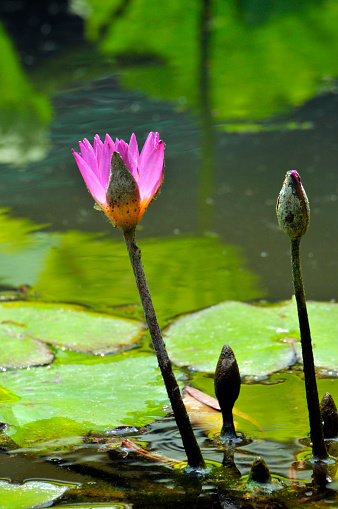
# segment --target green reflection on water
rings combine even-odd
[[[296,439],[307,437],[309,433],[308,411],[307,411],[304,379],[301,371],[286,371],[272,375],[265,383],[242,384],[240,395],[235,404],[234,418],[238,423],[238,431],[245,432],[248,438],[286,442],[291,442]],[[328,391],[337,402],[338,396],[338,379],[317,379],[319,399]],[[213,396],[214,392],[214,386],[213,379],[199,372],[193,375],[193,386]],[[220,429],[220,424],[216,422],[215,428],[211,430],[211,434],[218,433]],[[247,417],[243,418],[239,412],[243,412]]]
[[[265,9],[248,2],[218,1],[212,3],[210,27],[210,46],[208,52],[208,70],[210,77],[210,104],[215,118],[223,119],[265,118],[275,113],[300,104],[318,93],[320,80],[337,75],[337,61],[335,54],[338,40],[337,27],[337,5],[335,1],[309,2],[297,11],[291,4],[282,9]],[[121,81],[130,89],[141,89],[154,96],[174,101],[182,107],[186,105],[200,108],[200,77],[204,28],[201,10],[202,3],[191,0],[185,4],[183,17],[181,1],[175,0],[164,3],[159,9],[156,1],[136,0],[117,16],[113,15],[116,1],[107,2],[105,18],[102,12],[93,14],[87,21],[87,36],[95,40],[99,39],[103,52],[118,57],[127,64]]]
[[[47,139],[45,129],[52,117],[52,109],[48,99],[42,94],[34,90],[29,78],[22,67],[19,58],[11,41],[0,22],[0,52],[1,56],[0,83],[0,162],[18,165],[28,161],[36,161],[43,158],[47,150]]]
[[[0,279],[4,285],[23,285],[28,283],[32,285],[32,292],[38,292],[41,298],[50,300],[82,303],[97,308],[140,304],[125,244],[97,235],[76,231],[49,234],[40,232],[34,232],[37,226],[25,220],[11,218],[5,210],[0,217],[0,229],[3,233],[0,249]],[[215,304],[226,299],[237,300],[248,300],[260,297],[264,294],[259,287],[258,277],[246,268],[246,262],[238,246],[223,244],[216,236],[192,237],[174,236],[174,237],[154,239],[142,239],[138,242],[142,250],[143,261],[156,308],[161,319],[166,319],[175,315]],[[134,307],[126,308],[126,314],[134,314]]]
[[[172,238],[143,239],[138,242],[142,250],[143,261],[155,307],[162,319],[202,307],[206,307],[226,299],[247,300],[262,296],[256,276],[245,268],[245,261],[240,251],[236,246],[222,244],[216,237],[170,237]],[[50,251],[45,261],[44,268],[34,288],[43,296],[60,301],[75,301],[94,306],[108,305],[113,306],[140,303],[124,243],[76,231],[59,234],[58,247]]]

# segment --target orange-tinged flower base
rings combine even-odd
[[[132,200],[128,202],[123,202],[115,201],[113,205],[109,206],[101,206],[102,209],[114,226],[121,228],[123,230],[127,230],[133,228],[137,225],[141,218],[145,210],[145,207],[141,212],[141,208],[139,203]]]

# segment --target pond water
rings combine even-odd
[[[310,229],[302,241],[303,276],[308,300],[335,302],[337,290],[337,208],[338,184],[336,163],[338,122],[335,49],[337,45],[334,1],[282,6],[283,2],[190,2],[189,14],[180,18],[181,5],[173,0],[161,12],[154,2],[101,2],[90,0],[82,2],[2,2],[0,6],[0,45],[5,73],[1,86],[0,197],[1,216],[0,283],[4,300],[9,295],[25,299],[83,304],[94,309],[143,320],[120,231],[112,228],[104,216],[96,211],[70,151],[85,137],[92,141],[96,133],[128,140],[134,131],[141,148],[149,131],[158,131],[165,144],[165,179],[159,196],[146,212],[138,230],[138,242],[143,251],[143,261],[161,326],[165,326],[181,313],[190,313],[226,300],[278,302],[292,298],[292,286],[288,239],[278,228],[274,206],[287,170],[297,169],[311,203]],[[62,503],[132,504],[139,508],[163,504],[187,507],[243,507],[232,492],[234,506],[215,497],[216,487],[227,494],[228,481],[213,479],[197,485],[155,461],[97,451],[98,444],[87,444],[83,449],[65,454],[49,453],[32,458],[22,450],[2,457],[0,477],[17,482],[35,478],[79,484]],[[295,401],[302,402],[302,412],[290,407],[286,415],[259,421],[267,436],[260,438],[251,421],[240,421],[239,430],[254,439],[239,447],[234,458],[241,475],[247,477],[253,458],[262,454],[272,474],[291,481],[291,471],[297,455],[310,451],[300,440],[308,435],[304,397],[291,376],[300,374],[299,366],[279,372],[269,388],[284,385],[277,397],[295,390]],[[163,455],[183,462],[185,457],[172,417],[167,417],[137,431],[123,434]],[[259,408],[262,395],[247,395],[262,383],[243,385],[244,402],[238,406],[253,419],[262,419],[265,411]],[[177,369],[177,378],[213,395],[212,375]],[[222,450],[199,425],[195,425],[206,460],[222,463]],[[320,384],[320,396],[328,390],[338,399],[335,374],[338,364],[336,357]],[[299,433],[280,432],[289,426],[292,413],[296,411]],[[296,473],[297,482],[312,480],[309,465]],[[145,336],[136,352],[149,351],[149,338]],[[56,362],[62,363],[66,353],[55,350]],[[155,502],[149,504],[142,492],[149,492]],[[297,502],[284,500],[287,508]]]

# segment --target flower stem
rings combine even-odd
[[[328,455],[325,447],[323,429],[321,418],[316,379],[310,329],[307,311],[305,293],[302,278],[300,256],[300,237],[291,240],[291,258],[293,282],[295,295],[297,303],[300,331],[304,373],[307,403],[309,416],[311,441],[313,445],[313,456],[319,459],[326,459]]]
[[[203,457],[195,436],[184,404],[181,395],[162,336],[153,305],[141,260],[141,251],[136,244],[135,235],[135,228],[123,232],[125,239],[136,282],[140,297],[144,313],[151,337],[153,345],[171,404],[175,419],[180,432],[183,444],[187,457],[189,466],[193,468],[204,468],[204,462]]]

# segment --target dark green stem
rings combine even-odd
[[[315,373],[315,369],[310,330],[306,304],[306,300],[301,271],[300,254],[300,238],[291,239],[291,255],[292,271],[294,290],[297,303],[301,340],[303,363],[303,367],[305,380],[306,394],[309,416],[311,440],[313,445],[313,456],[319,459],[326,459],[328,456],[325,445],[323,432]]]
[[[204,462],[203,457],[195,436],[184,404],[181,395],[162,336],[153,305],[141,260],[141,252],[136,243],[135,236],[135,228],[124,232],[125,239],[136,282],[144,312],[154,348],[174,414],[181,436],[184,448],[186,452],[189,466],[195,468],[204,468]]]

